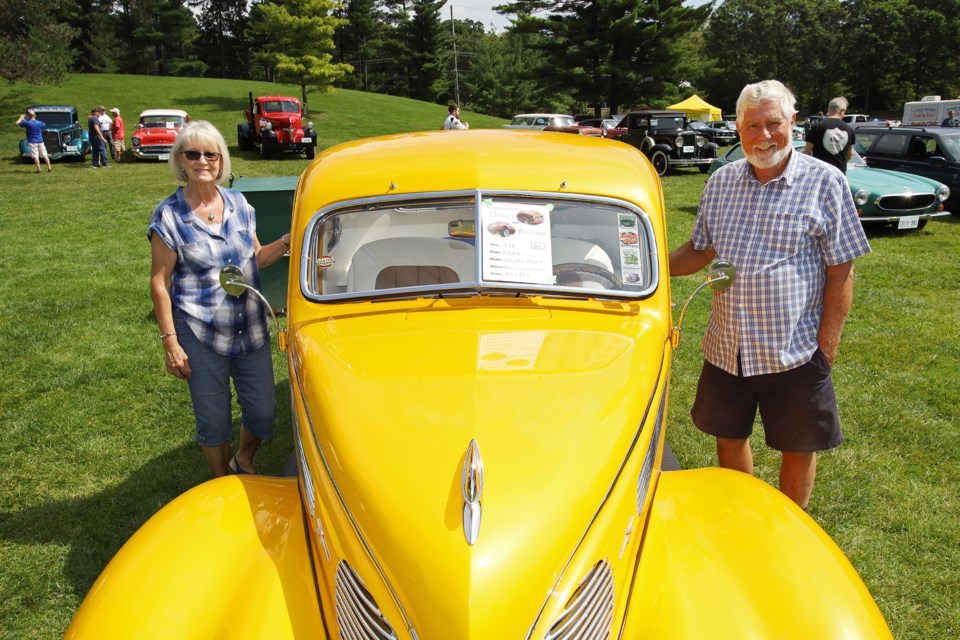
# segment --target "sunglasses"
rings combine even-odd
[[[194,150],[187,150],[182,153],[189,161],[198,161],[202,156],[209,162],[217,161],[221,157],[220,153],[208,151],[202,152]]]

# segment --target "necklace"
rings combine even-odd
[[[215,217],[215,214],[216,213],[212,212],[207,215],[207,220],[212,222],[213,221]]]

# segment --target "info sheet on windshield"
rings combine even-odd
[[[500,202],[484,200],[481,207],[481,222],[484,231],[482,237],[483,280],[541,284],[552,284],[555,280],[552,267],[552,253],[550,229],[550,206],[524,203]]]

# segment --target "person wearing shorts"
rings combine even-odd
[[[53,170],[42,137],[42,130],[46,126],[44,122],[36,119],[36,114],[32,109],[28,109],[26,114],[21,114],[15,123],[26,130],[26,137],[30,152],[30,154],[35,166],[35,173],[41,173],[40,162],[40,158],[44,159],[49,173]]]
[[[690,240],[669,255],[671,276],[694,274],[716,257],[732,261],[738,274],[731,286],[715,294],[702,346],[705,359],[691,415],[697,428],[716,438],[719,466],[753,474],[753,458],[749,440],[758,410],[768,446],[781,451],[780,490],[802,508],[807,508],[815,480],[817,452],[837,447],[843,442],[831,371],[853,297],[853,260],[870,251],[844,175],[838,168],[793,150],[792,131],[796,116],[795,97],[780,81],[768,80],[745,86],[737,102],[737,126],[746,158],[723,167],[711,176],[702,195]]]

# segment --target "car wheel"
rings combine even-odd
[[[700,166],[699,164],[699,169],[702,174],[705,174],[709,172],[710,165],[708,164],[701,164]]]
[[[250,133],[250,128],[249,123],[244,122],[238,124],[237,134],[238,136],[238,147],[240,151],[249,150],[253,149],[253,145]]]
[[[306,158],[311,160],[314,159],[315,155],[315,147],[311,146],[306,149]]]
[[[661,150],[654,150],[650,157],[651,163],[657,174],[662,177],[666,174],[669,168],[669,161],[666,153]]]

